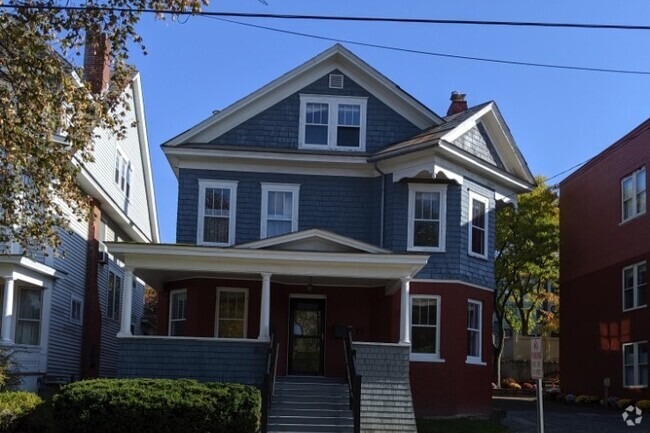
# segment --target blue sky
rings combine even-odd
[[[533,173],[552,176],[592,157],[650,116],[650,76],[580,72],[494,64],[405,53],[348,44],[344,45],[438,114],[446,114],[451,90],[465,92],[470,106],[490,100],[496,101]],[[331,46],[334,42],[289,35],[201,17],[191,17],[185,22],[161,22],[145,15],[138,27],[150,55],[133,54],[131,61],[141,71],[162,243],[175,241],[177,181],[160,148],[161,144],[209,116],[213,110],[224,108]],[[531,62],[650,71],[650,31],[587,30],[487,27],[417,24],[359,23],[238,19],[243,22],[340,39],[460,55]],[[222,0],[211,3],[205,10],[217,11],[455,19],[647,24],[650,13],[650,2],[643,0],[616,2],[596,0],[548,1],[543,2],[500,0],[484,2],[464,0],[441,2],[413,0],[404,2],[377,0],[267,0],[268,6],[256,0]]]

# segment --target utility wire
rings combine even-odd
[[[343,21],[364,22],[402,23],[413,24],[439,24],[462,25],[491,26],[525,27],[560,28],[617,30],[650,30],[650,25],[633,25],[611,24],[583,23],[544,22],[524,21],[504,21],[440,19],[353,16],[311,15],[289,14],[253,13],[225,12],[212,12],[204,11],[196,12],[185,10],[170,10],[143,8],[139,9],[119,7],[99,6],[67,6],[45,5],[1,4],[0,8],[29,9],[82,10],[152,13],[166,13],[180,15],[193,15],[240,18],[257,18],[291,20]]]
[[[631,26],[588,24],[548,23],[491,21],[445,20],[393,18],[352,17],[344,17],[301,15],[255,14],[239,13],[213,12],[202,11],[196,13],[186,11],[122,8],[94,6],[62,6],[40,5],[22,5],[0,4],[0,8],[55,10],[72,10],[81,11],[85,10],[166,14],[189,16],[194,15],[209,18],[243,26],[308,38],[330,41],[407,53],[454,59],[476,61],[489,63],[563,70],[567,70],[634,75],[650,75],[650,71],[606,68],[588,67],[519,61],[460,55],[448,53],[419,50],[401,47],[377,44],[281,29],[223,18],[224,16],[233,17],[261,18],[343,20],[352,21],[368,21],[447,24],[496,25],[502,25],[548,27],[565,27],[582,28],[650,30],[650,26]]]
[[[542,68],[591,72],[612,73],[634,75],[650,75],[650,71],[586,67],[570,65],[563,65],[518,61],[459,55],[447,53],[426,51],[393,46],[376,44],[346,39],[330,37],[325,36],[282,29],[238,21],[212,16],[205,16],[205,17],[234,24],[286,34],[316,39],[382,49],[401,52],[447,58],[476,61],[491,63]]]

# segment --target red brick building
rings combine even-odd
[[[650,310],[648,306],[647,263],[650,258],[650,217],[647,212],[647,168],[650,161],[650,118],[618,141],[606,149],[561,183],[560,205],[561,209],[561,280],[562,300],[561,304],[562,334],[560,355],[563,391],[578,394],[604,395],[604,385],[609,382],[609,395],[635,399],[650,398],[648,387],[648,342],[650,338]]]

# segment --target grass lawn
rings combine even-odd
[[[488,420],[466,419],[459,419],[427,420],[417,420],[417,425],[418,433],[506,433],[508,429],[496,420]]]

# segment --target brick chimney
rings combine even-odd
[[[468,109],[467,101],[465,99],[466,94],[462,94],[454,90],[451,94],[450,100],[452,101],[449,108],[447,112],[447,116],[462,112]]]
[[[92,93],[100,94],[108,88],[110,76],[110,42],[105,33],[96,33],[89,31],[86,35],[86,43],[84,55],[84,80],[91,84]]]

